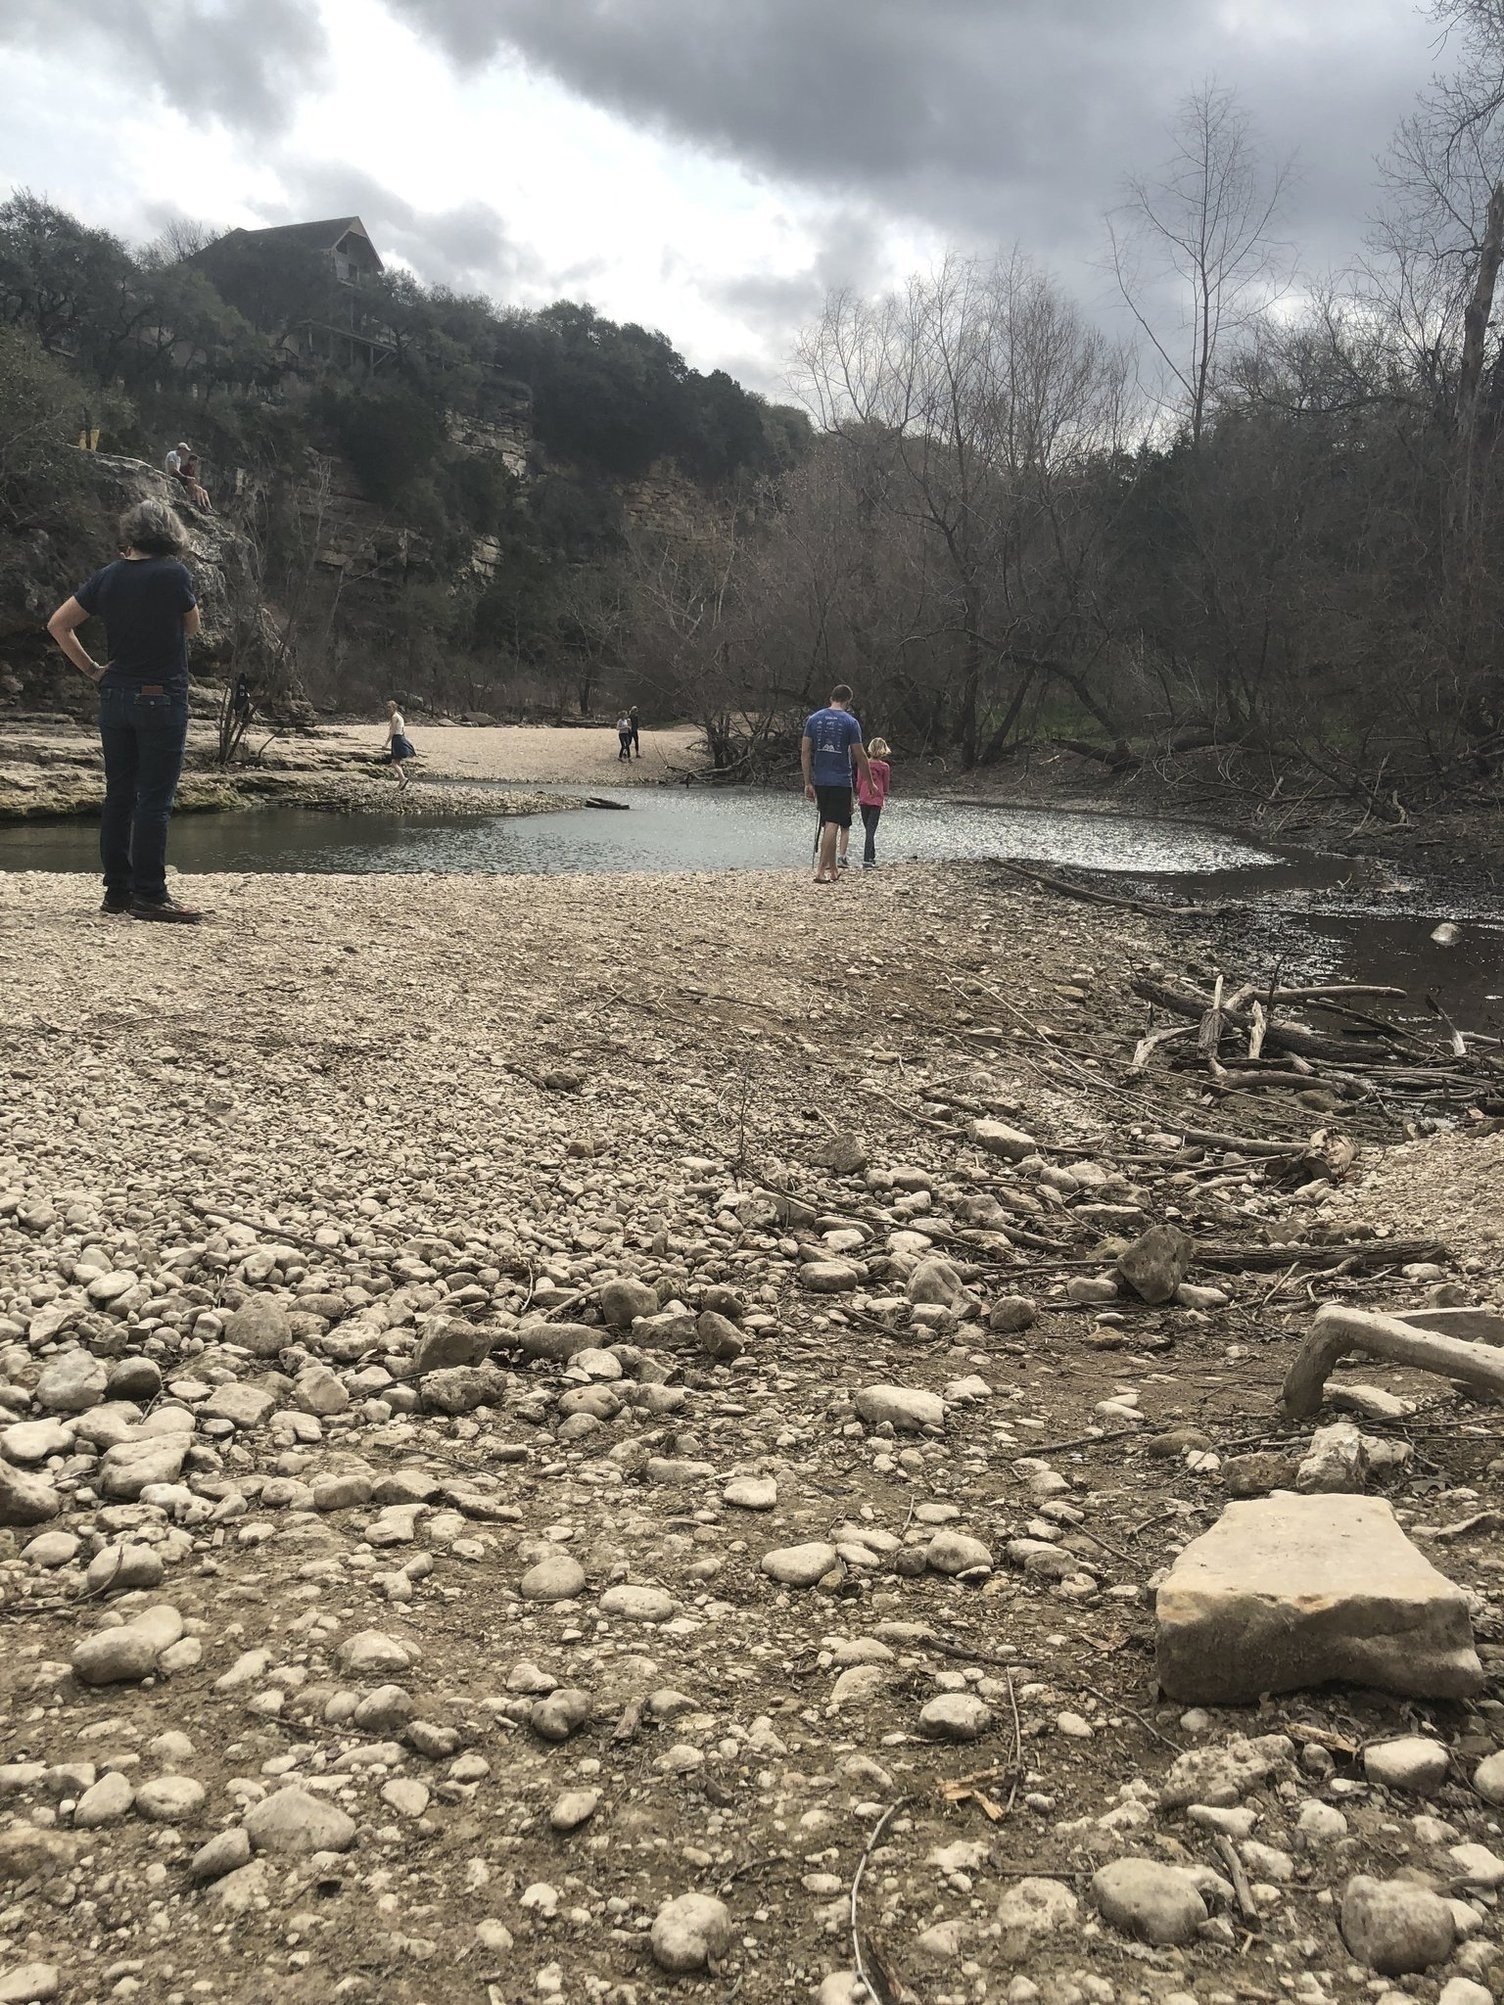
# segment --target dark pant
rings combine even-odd
[[[105,762],[106,789],[100,827],[100,848],[106,891],[156,901],[166,897],[165,866],[167,827],[184,758],[188,719],[187,694],[144,695],[130,689],[110,688],[100,690],[99,727]]]
[[[863,862],[872,863],[876,861],[875,838],[879,820],[882,810],[880,806],[862,803],[860,809],[865,835]]]

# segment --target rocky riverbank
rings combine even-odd
[[[1337,1373],[1319,1423],[1283,1421],[1278,1388],[1319,1299],[1419,1308],[1438,1287],[1496,1304],[1504,1261],[1455,1211],[1427,1259],[1388,1241],[1396,1195],[1357,1109],[1347,1187],[1322,1179],[1343,1158],[1293,1114],[1213,1113],[1185,1074],[1126,1072],[1145,1021],[1128,976],[1158,954],[1213,960],[1215,937],[1051,899],[980,867],[908,868],[816,892],[799,872],[600,879],[196,878],[214,923],[187,933],[100,919],[82,879],[14,875],[0,917],[0,1016],[10,1060],[0,1151],[0,1606],[11,1646],[0,1669],[0,1998],[641,2000],[683,1973],[689,1996],[849,2005],[860,1996],[1059,2005],[1401,1998],[1487,2005],[1500,1978],[1499,1440],[1493,1415],[1437,1378],[1384,1365]],[[1356,1563],[1328,1594],[1304,1670],[1339,1683],[1213,1703],[1158,1633],[1154,1592],[1183,1551],[1311,1469],[1370,1537],[1427,1570],[1425,1649],[1391,1643]],[[1247,1594],[1193,1606],[1217,1662],[1253,1674]]]

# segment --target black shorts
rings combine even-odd
[[[839,828],[850,829],[852,821],[852,790],[849,786],[816,786],[816,798],[821,824],[834,824]]]

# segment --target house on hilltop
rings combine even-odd
[[[360,217],[350,216],[256,229],[237,228],[190,255],[186,262],[203,271],[219,291],[257,327],[275,336],[297,362],[323,362],[373,373],[392,357],[395,349],[371,314],[362,310],[360,291],[384,273],[385,265]]]

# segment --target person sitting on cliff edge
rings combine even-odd
[[[167,474],[183,488],[192,504],[205,512],[213,512],[211,501],[199,478],[199,459],[187,442],[179,442],[165,457],[164,465]]]

